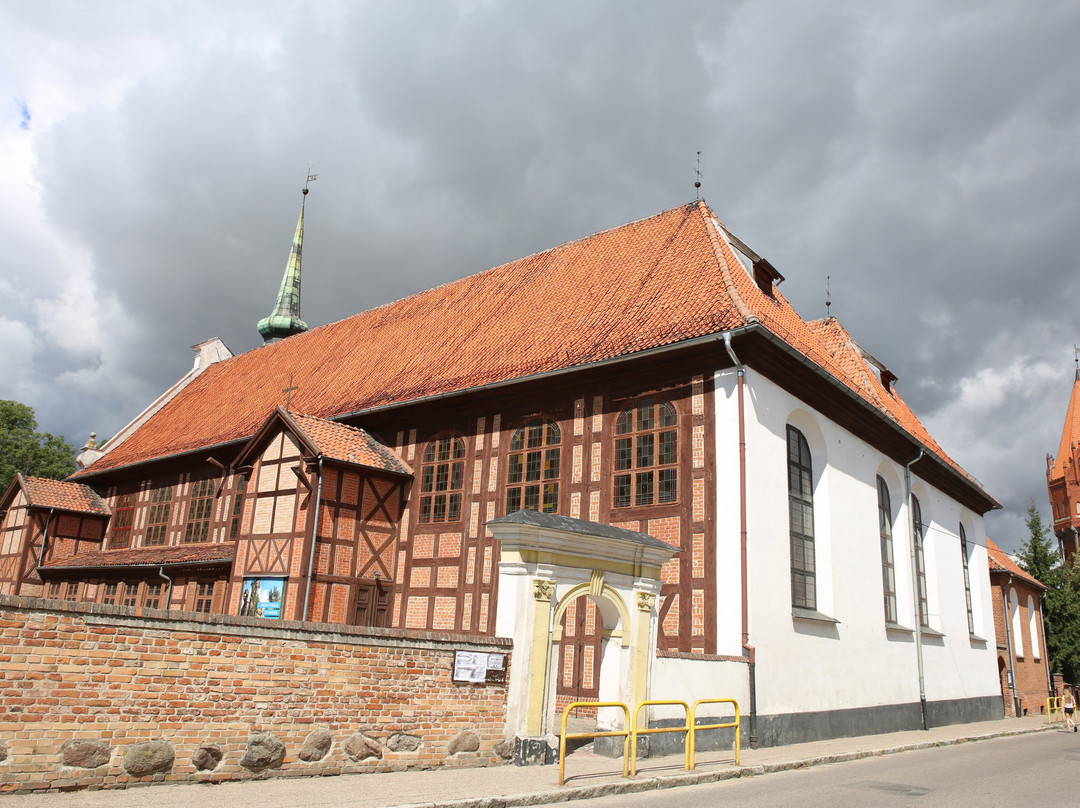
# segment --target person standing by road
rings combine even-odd
[[[1076,703],[1071,688],[1066,687],[1064,692],[1062,705],[1064,710],[1067,727],[1067,732],[1070,728],[1075,733],[1077,730],[1075,719],[1075,713]]]

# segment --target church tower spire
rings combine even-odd
[[[1057,457],[1047,456],[1047,483],[1053,518],[1053,531],[1059,540],[1063,554],[1068,558],[1080,554],[1080,363],[1078,363],[1060,442]]]
[[[257,327],[266,344],[306,331],[308,326],[300,317],[301,269],[306,197],[309,192],[308,183],[317,179],[318,174],[309,174],[302,191],[303,199],[291,250],[274,308],[269,316],[260,320]]]

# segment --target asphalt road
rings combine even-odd
[[[677,804],[679,808],[794,806],[801,808],[851,808],[909,806],[928,808],[1046,808],[1050,806],[1080,806],[1080,734],[1052,731],[923,750],[678,789],[615,796],[572,803],[576,808],[642,808]]]

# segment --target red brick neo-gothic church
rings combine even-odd
[[[1053,519],[1053,529],[1065,559],[1072,559],[1080,550],[1080,366],[1075,373],[1073,385],[1056,457],[1047,454],[1047,484]]]

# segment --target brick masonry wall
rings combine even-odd
[[[1001,673],[1011,670],[1015,672],[1015,687],[1008,693],[1007,677],[1003,677],[1002,687],[1004,698],[1004,707],[1006,716],[1015,716],[1017,712],[1013,697],[1020,699],[1020,710],[1029,713],[1044,713],[1049,690],[1041,621],[1036,616],[1037,638],[1039,645],[1039,657],[1034,656],[1031,645],[1029,626],[1030,613],[1027,606],[1027,599],[1029,595],[1036,601],[1040,593],[1035,588],[1020,584],[1016,585],[1020,617],[1021,631],[1019,637],[1006,635],[1006,620],[1009,619],[1008,628],[1012,632],[1012,620],[1007,618],[1006,603],[1007,594],[1003,596],[1003,582],[1008,578],[992,574],[992,592],[995,633],[999,658],[1007,669]],[[1013,654],[1010,667],[1009,642],[1011,638]]]
[[[501,763],[509,754],[503,739],[506,684],[461,684],[451,681],[455,649],[508,655],[511,643],[482,637],[387,629],[373,629],[155,611],[139,615],[129,608],[0,596],[0,792],[116,787],[151,782],[209,782]]]

